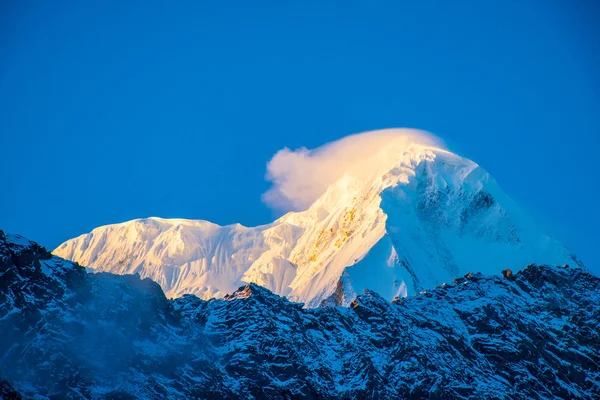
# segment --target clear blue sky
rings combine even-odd
[[[180,2],[6,1],[0,7],[0,151],[3,171],[0,198],[0,228],[25,235],[51,248],[96,226],[149,216],[200,218],[223,224],[238,222],[249,225],[269,222],[274,215],[259,199],[269,185],[264,179],[266,161],[280,148],[314,147],[358,131],[390,127],[413,127],[432,131],[446,140],[452,149],[476,161],[493,174],[508,193],[532,212],[551,233],[573,249],[594,270],[599,267],[600,220],[597,204],[600,193],[598,149],[600,129],[600,13],[593,1],[424,1]]]

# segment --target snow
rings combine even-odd
[[[40,263],[41,267],[42,273],[49,277],[52,275],[53,271],[48,265],[45,261],[44,261]]]
[[[6,240],[18,246],[23,247],[27,247],[31,245],[32,243],[30,240],[20,235],[16,234],[6,233]]]
[[[75,261],[93,270],[124,274],[138,273],[159,283],[168,297],[179,297],[188,292],[203,298],[222,297],[248,282],[256,283],[290,299],[314,307],[332,295],[341,283],[346,304],[352,301],[355,294],[370,289],[382,294],[386,299],[418,293],[424,288],[438,286],[470,271],[489,273],[532,263],[557,265],[577,263],[567,248],[538,230],[536,226],[500,188],[493,178],[475,163],[438,147],[401,141],[367,156],[361,155],[365,168],[350,163],[346,170],[326,175],[337,178],[307,210],[289,213],[270,224],[254,227],[245,227],[238,224],[221,226],[202,220],[168,219],[152,217],[97,228],[89,233],[67,241],[54,250],[54,254]],[[278,175],[279,190],[295,191],[287,175]],[[327,167],[331,164],[320,156],[316,165]],[[301,163],[315,155],[308,152]]]
[[[264,194],[263,200],[272,207],[299,211],[307,209],[333,184],[347,174],[351,175],[365,181],[376,179],[388,171],[405,149],[413,144],[438,147],[442,147],[442,140],[426,132],[413,129],[385,129],[351,135],[311,150],[304,148],[292,151],[286,147],[277,153],[267,165],[267,177],[273,184],[270,190]]]

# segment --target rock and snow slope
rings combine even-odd
[[[134,275],[88,274],[80,266],[51,255],[46,250],[22,237],[0,233],[0,398],[73,399],[214,399],[253,398],[260,399],[325,398],[358,399],[422,398],[437,399],[508,398],[513,399],[600,398],[600,280],[579,268],[529,266],[519,273],[488,276],[476,273],[413,297],[388,301],[368,290],[348,307],[323,307],[307,310],[252,283],[221,299],[205,301],[191,295],[169,301],[155,282]]]
[[[67,241],[54,250],[54,254],[79,263],[94,270],[121,274],[138,273],[159,283],[169,298],[192,293],[204,298],[222,297],[244,283],[256,283],[274,292],[313,307],[324,303],[348,304],[364,289],[374,290],[389,300],[441,284],[469,271],[489,272],[530,263],[581,265],[574,256],[561,244],[539,231],[535,225],[501,189],[489,174],[473,162],[440,148],[412,141],[391,142],[345,172],[306,211],[289,213],[270,224],[251,228],[239,225],[219,226],[206,221],[149,218],[96,228],[92,232]]]

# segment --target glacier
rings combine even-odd
[[[304,211],[287,213],[272,223],[255,227],[246,227],[239,224],[220,226],[207,221],[151,217],[99,227],[88,233],[67,241],[56,248],[53,254],[86,266],[89,271],[139,275],[157,282],[171,299],[192,293],[204,299],[221,298],[246,283],[255,283],[291,300],[313,307],[329,304],[347,305],[366,289],[379,293],[387,300],[411,295],[442,284],[471,271],[479,271],[485,274],[518,265],[539,264],[584,266],[567,248],[538,228],[533,220],[507,195],[487,172],[474,162],[436,145],[415,139],[396,141],[391,136],[385,146],[360,159],[358,163],[349,167]]]

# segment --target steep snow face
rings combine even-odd
[[[208,222],[177,219],[148,218],[98,228],[89,233],[63,243],[53,252],[58,256],[75,261],[92,269],[120,274],[138,273],[159,283],[170,298],[192,293],[204,298],[222,297],[245,282],[257,283],[279,294],[312,307],[328,302],[348,304],[365,289],[374,290],[388,299],[408,295],[453,279],[470,271],[491,271],[530,263],[579,264],[573,255],[562,245],[539,231],[531,221],[498,186],[490,175],[473,162],[439,148],[423,145],[402,143],[397,147],[391,146],[362,160],[368,168],[353,168],[340,178],[306,211],[287,214],[271,224],[251,228],[235,225],[222,227]]]
[[[569,264],[581,267],[580,261],[557,241],[539,231],[534,223],[499,187],[493,178],[485,171],[474,163],[448,152],[434,151],[432,156],[414,167],[414,174],[407,183],[390,186],[381,192],[379,208],[386,215],[384,236],[361,260],[346,269],[348,277],[341,282],[349,285],[344,290],[346,303],[365,289],[371,289],[389,298],[419,292],[428,287],[434,287],[471,271],[480,271],[487,273],[514,265],[533,263]]]

